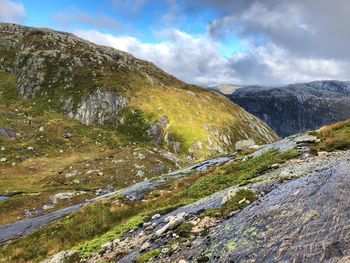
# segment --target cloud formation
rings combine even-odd
[[[3,22],[14,23],[18,23],[22,22],[25,17],[26,13],[24,6],[21,2],[19,2],[8,0],[0,0],[0,21]]]
[[[350,54],[347,49],[350,41],[350,22],[348,18],[350,7],[350,1],[346,0],[305,0],[209,0],[177,1],[167,0],[168,10],[159,20],[165,22],[173,21],[182,16],[204,13],[209,9],[215,13],[215,18],[208,25],[208,31],[198,35],[189,34],[177,29],[169,29],[156,32],[159,42],[155,44],[145,43],[131,36],[114,36],[95,31],[80,31],[76,33],[94,42],[114,47],[131,53],[140,58],[152,61],[168,72],[187,82],[203,85],[222,83],[270,85],[278,85],[324,79],[335,79],[344,80],[349,79],[350,65]],[[224,58],[220,53],[224,41],[238,37],[246,46],[245,51]],[[149,1],[139,0],[138,8],[142,8]]]
[[[143,43],[134,37],[126,36],[117,37],[109,34],[104,34],[97,31],[76,31],[75,34],[96,43],[113,47],[130,53],[139,58],[151,61],[169,73],[187,82],[203,85],[211,83],[226,82],[239,82],[229,65],[229,61],[222,58],[218,52],[219,49],[218,44],[204,36],[193,36],[175,29],[169,29],[157,33],[161,41],[156,44]]]

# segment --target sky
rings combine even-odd
[[[151,61],[169,73],[189,83],[205,86],[220,84],[255,85],[280,85],[328,79],[349,80],[350,66],[350,54],[349,50],[350,36],[350,0],[163,0],[59,0],[55,1],[33,0],[0,0],[0,21],[15,23],[38,27],[45,27],[70,32],[98,44],[107,45],[130,53],[139,58]]]

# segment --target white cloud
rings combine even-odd
[[[74,33],[79,36],[96,43],[113,47],[130,53],[139,58],[151,61],[169,73],[187,82],[202,85],[217,83],[235,83],[239,81],[235,76],[232,68],[230,68],[228,60],[220,56],[219,52],[220,46],[205,36],[193,36],[175,29],[158,32],[157,36],[161,38],[160,42],[155,44],[143,43],[134,37],[126,36],[115,36],[108,34],[104,34],[97,31],[78,31]]]
[[[24,5],[20,2],[17,2],[9,0],[0,0],[0,21],[3,22],[14,23],[18,23],[22,22],[25,17],[26,13]]]
[[[175,29],[161,31],[156,34],[161,40],[158,44],[144,43],[133,37],[129,36],[115,36],[95,31],[79,31],[74,32],[81,37],[96,43],[113,47],[130,53],[139,58],[151,61],[169,73],[187,82],[202,85],[208,85],[221,83],[227,83],[251,85],[255,84],[262,85],[276,85],[310,81],[318,79],[336,79],[343,80],[347,79],[350,68],[350,63],[345,61],[340,61],[332,59],[314,58],[308,58],[300,56],[296,56],[292,53],[274,44],[268,44],[261,46],[247,43],[249,48],[248,51],[236,54],[229,58],[222,57],[219,53],[220,46],[212,39],[203,35],[193,36]]]

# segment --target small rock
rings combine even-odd
[[[160,214],[157,214],[153,215],[151,219],[154,220],[156,220],[160,218],[162,216]]]
[[[43,132],[45,129],[42,125],[39,129],[40,132]]]
[[[184,212],[183,212],[181,213],[180,213],[175,216],[169,216],[166,220],[168,223],[161,228],[156,231],[155,234],[155,235],[159,237],[160,236],[168,230],[174,228],[183,222],[184,222],[185,218],[188,215]]]
[[[241,151],[248,148],[253,147],[255,144],[254,140],[250,139],[246,140],[243,140],[236,142],[235,147],[237,151]]]
[[[244,198],[237,203],[241,204],[247,201],[247,200],[248,199]]]
[[[108,242],[102,245],[101,246],[101,251],[104,252],[105,252],[112,249],[113,247],[113,242]]]
[[[145,171],[139,170],[138,170],[136,174],[136,176],[141,177],[143,177],[145,173],[143,172]]]
[[[8,159],[4,157],[0,159],[0,162],[6,162],[7,160]]]
[[[276,164],[271,165],[271,169],[276,169],[280,167],[280,165],[276,163]]]
[[[66,132],[68,131],[64,132],[63,138],[64,137],[66,139],[72,138],[74,134],[70,132]]]
[[[1,148],[1,151],[5,151],[6,149],[3,145]]]
[[[141,247],[140,250],[143,251],[144,251],[150,247],[150,243],[149,242],[145,242]]]
[[[280,180],[283,181],[287,181],[292,179],[293,177],[291,173],[284,171],[282,171],[279,175]]]

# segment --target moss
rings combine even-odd
[[[212,209],[206,210],[199,215],[200,218],[209,217],[219,217],[221,216],[221,212],[220,209],[216,208],[217,209]]]
[[[199,180],[183,193],[185,196],[193,198],[198,198],[206,196],[223,189],[235,185],[243,185],[249,181],[249,180],[254,178],[268,170],[271,165],[277,163],[282,163],[299,155],[299,152],[296,150],[292,150],[282,154],[276,151],[272,151],[265,153],[259,157],[253,158],[245,162],[241,163],[235,163],[227,167],[225,167],[225,171],[218,175],[209,176]]]
[[[154,250],[147,252],[144,254],[138,257],[135,261],[135,263],[143,263],[148,262],[152,259],[160,254],[162,252],[159,250]]]
[[[199,263],[203,263],[211,261],[209,260],[211,259],[207,256],[201,256],[199,257],[195,260]]]
[[[231,241],[227,243],[226,247],[229,252],[230,252],[234,251],[237,246],[235,242]]]
[[[194,225],[190,222],[184,222],[178,226],[175,231],[180,237],[189,237],[191,233],[191,231]]]
[[[244,189],[238,191],[233,195],[231,199],[222,206],[220,210],[222,216],[228,216],[231,212],[236,211],[242,209],[246,206],[258,199],[255,193],[250,190]]]
[[[122,124],[118,125],[117,130],[123,137],[125,141],[130,142],[138,142],[142,143],[151,141],[148,135],[148,131],[151,125],[150,117],[148,117],[140,110],[135,108],[131,108],[127,107],[122,110],[121,115],[123,119]]]
[[[104,234],[98,237],[83,243],[74,247],[73,249],[77,250],[79,252],[80,258],[87,258],[93,254],[95,252],[101,252],[101,246],[106,243],[111,242],[116,239],[120,238],[123,234],[131,230],[133,230],[140,226],[144,221],[145,217],[140,215],[133,217],[128,220],[125,222],[120,224],[111,230]]]

